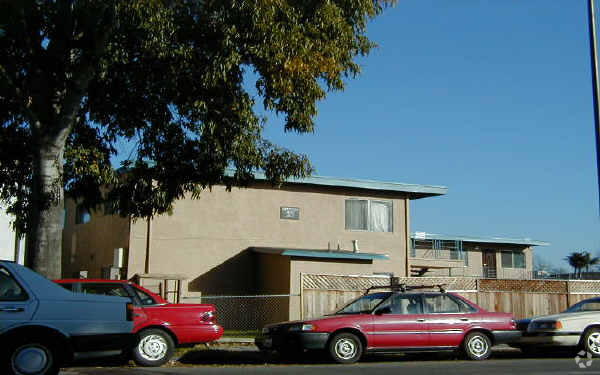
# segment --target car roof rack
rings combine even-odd
[[[432,289],[438,289],[440,293],[445,293],[447,290],[447,284],[423,285],[418,285],[396,284],[389,284],[391,285],[375,286],[368,287],[365,293],[366,294],[373,290],[378,289],[390,289],[395,292],[406,292],[415,290]]]

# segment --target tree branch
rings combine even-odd
[[[99,22],[88,26],[83,39],[89,36],[91,48],[83,51],[78,64],[75,66],[71,80],[67,83],[66,94],[61,104],[60,114],[58,118],[58,123],[68,124],[69,129],[73,124],[73,119],[78,111],[81,101],[86,92],[90,81],[93,77],[99,62],[99,58],[104,52],[114,29],[114,22],[115,18],[114,9],[108,4],[104,9]]]
[[[24,111],[27,118],[29,119],[30,125],[39,128],[40,125],[38,117],[35,114],[30,107],[31,102],[31,98],[26,97],[20,87],[17,85],[15,83],[8,73],[4,67],[0,65],[0,71],[1,75],[6,81],[9,87],[13,89],[15,95],[22,103],[22,107]]]

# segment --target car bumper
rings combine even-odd
[[[224,330],[219,324],[212,324],[208,325],[181,326],[174,326],[170,327],[177,337],[178,344],[183,345],[190,345],[210,342],[220,339],[224,332]]]
[[[326,348],[329,337],[329,333],[308,332],[293,332],[289,333],[272,335],[263,335],[256,338],[255,341],[256,346],[261,350],[278,350],[282,349],[289,350],[317,350]]]
[[[525,332],[517,342],[518,344],[523,345],[550,346],[576,346],[580,343],[581,332]]]
[[[508,344],[519,341],[522,335],[521,331],[515,330],[509,330],[505,331],[492,331],[494,345],[501,344]]]

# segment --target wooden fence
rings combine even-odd
[[[484,279],[453,277],[421,277],[417,278],[400,278],[399,282],[409,285],[433,285],[446,284],[448,291],[452,291],[476,303],[487,311],[508,312],[513,313],[517,319],[534,316],[554,314],[563,311],[572,305],[584,299],[600,296],[600,281],[546,280],[516,280]],[[376,285],[382,286],[389,285],[390,281],[389,277],[374,276],[353,276],[301,274],[301,315],[303,319],[320,316],[333,311],[341,307],[351,300],[361,295],[368,287]]]

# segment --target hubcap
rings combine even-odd
[[[469,341],[468,346],[472,354],[477,357],[480,357],[485,356],[489,349],[489,347],[487,342],[483,337],[479,336],[475,336]]]
[[[138,347],[138,351],[142,358],[147,360],[154,361],[162,359],[167,353],[168,347],[166,340],[162,337],[158,335],[149,335],[140,340]]]
[[[600,332],[593,332],[593,333],[589,335],[587,341],[589,350],[596,354],[600,354]]]
[[[357,346],[355,342],[350,339],[344,338],[337,341],[335,347],[335,351],[337,355],[341,358],[346,360],[352,358],[356,355],[357,351]]]
[[[27,345],[18,349],[12,356],[12,366],[17,374],[37,374],[41,373],[51,365],[51,357],[45,348],[37,345]]]

